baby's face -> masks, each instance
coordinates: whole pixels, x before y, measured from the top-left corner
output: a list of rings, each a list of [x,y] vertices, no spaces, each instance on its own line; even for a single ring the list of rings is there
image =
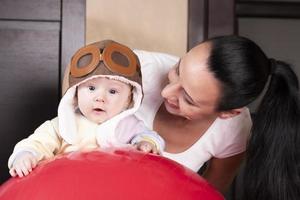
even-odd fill
[[[106,78],[96,78],[88,81],[78,86],[78,91],[77,95],[78,99],[78,106],[83,115],[89,120],[99,124],[113,117],[123,111],[127,109],[130,103],[131,99],[131,87],[127,84],[117,80],[113,80]]]

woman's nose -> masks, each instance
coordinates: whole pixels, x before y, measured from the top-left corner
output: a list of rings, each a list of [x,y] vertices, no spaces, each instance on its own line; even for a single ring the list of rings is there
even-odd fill
[[[171,83],[170,83],[164,87],[161,93],[162,97],[172,99],[177,99],[178,94],[180,90],[180,84],[177,82],[173,82]]]

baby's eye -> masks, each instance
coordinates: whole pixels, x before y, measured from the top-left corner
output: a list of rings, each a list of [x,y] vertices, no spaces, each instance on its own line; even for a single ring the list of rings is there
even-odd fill
[[[90,91],[94,91],[95,90],[95,86],[88,86],[88,88]]]
[[[110,89],[109,92],[111,94],[116,94],[117,92],[118,91],[114,89]]]

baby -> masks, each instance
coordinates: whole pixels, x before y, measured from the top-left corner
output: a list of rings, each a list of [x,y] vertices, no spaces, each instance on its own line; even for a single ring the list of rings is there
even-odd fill
[[[113,41],[105,40],[88,45],[78,50],[71,59],[69,76],[68,77],[69,87],[61,99],[58,109],[58,116],[51,120],[44,122],[33,134],[19,142],[15,147],[13,153],[10,157],[8,163],[9,171],[12,176],[17,176],[22,177],[28,175],[32,170],[40,161],[54,157],[56,155],[74,151],[86,151],[100,148],[113,147],[124,147],[130,144],[135,146],[140,150],[147,152],[158,153],[162,151],[164,147],[164,141],[158,134],[146,128],[142,121],[137,119],[134,114],[141,104],[142,96],[142,81],[139,61],[136,55],[127,47]]]

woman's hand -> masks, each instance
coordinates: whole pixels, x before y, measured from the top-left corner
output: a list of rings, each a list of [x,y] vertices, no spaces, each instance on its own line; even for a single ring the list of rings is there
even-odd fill
[[[18,175],[20,177],[26,176],[31,172],[33,168],[35,168],[37,164],[37,160],[35,156],[30,152],[26,152],[19,153],[16,157],[13,163],[13,165],[9,172],[10,173],[12,177],[14,177]]]

